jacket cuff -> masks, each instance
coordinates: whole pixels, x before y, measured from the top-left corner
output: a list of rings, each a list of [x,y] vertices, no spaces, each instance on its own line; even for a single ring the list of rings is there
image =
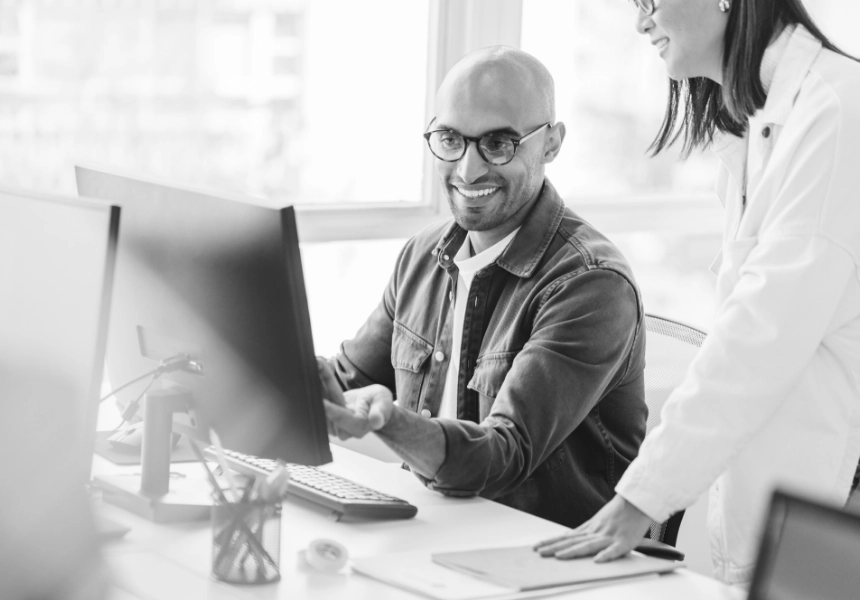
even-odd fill
[[[468,434],[464,434],[462,426],[455,419],[438,419],[437,422],[441,425],[445,438],[446,455],[444,461],[432,479],[419,477],[429,489],[451,496],[464,497],[477,496],[480,492],[480,483],[473,480],[473,469],[468,466],[482,463],[471,460],[467,455],[480,451],[481,444],[468,440]]]

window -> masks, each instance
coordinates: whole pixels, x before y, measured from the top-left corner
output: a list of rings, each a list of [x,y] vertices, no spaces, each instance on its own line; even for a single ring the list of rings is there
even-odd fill
[[[73,194],[73,162],[93,162],[213,188],[243,191],[282,205],[426,204],[422,189],[424,169],[422,130],[425,124],[430,13],[430,1],[272,0],[237,2],[229,0],[166,0],[154,4],[111,0],[49,2],[22,0],[0,8],[0,85],[6,84],[0,127],[13,133],[0,139],[0,178],[4,183]]]

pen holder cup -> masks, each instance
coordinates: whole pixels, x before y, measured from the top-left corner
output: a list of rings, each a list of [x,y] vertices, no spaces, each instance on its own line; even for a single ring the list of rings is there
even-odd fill
[[[240,584],[263,584],[279,581],[280,575],[281,502],[271,503],[257,501],[224,504],[217,504],[212,508],[211,521],[213,534],[212,577],[225,582]]]

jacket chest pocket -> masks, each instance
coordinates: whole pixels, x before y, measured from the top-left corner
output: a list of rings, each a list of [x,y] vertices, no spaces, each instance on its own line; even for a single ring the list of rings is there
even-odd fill
[[[740,271],[758,242],[758,238],[753,237],[729,241],[724,243],[720,254],[721,260],[719,267],[717,283],[717,292],[718,304],[722,303],[731,293],[737,284],[740,277]]]
[[[489,415],[493,404],[511,368],[516,352],[494,354],[479,358],[472,376],[467,385],[468,388],[477,392],[479,403],[479,422]]]
[[[424,374],[424,366],[432,351],[432,345],[421,337],[411,331],[399,322],[395,322],[391,350],[391,363],[395,370],[396,395],[402,406],[413,410],[417,407],[419,394]]]

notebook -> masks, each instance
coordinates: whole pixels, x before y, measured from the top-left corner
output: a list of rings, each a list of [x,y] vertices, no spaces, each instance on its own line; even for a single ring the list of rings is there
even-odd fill
[[[650,557],[634,552],[623,558],[605,563],[595,563],[592,557],[568,560],[560,560],[550,557],[545,559],[530,546],[518,546],[436,554],[431,556],[435,563],[509,589],[520,591],[530,591],[576,584],[590,583],[658,573],[667,573],[685,565],[680,562]]]

